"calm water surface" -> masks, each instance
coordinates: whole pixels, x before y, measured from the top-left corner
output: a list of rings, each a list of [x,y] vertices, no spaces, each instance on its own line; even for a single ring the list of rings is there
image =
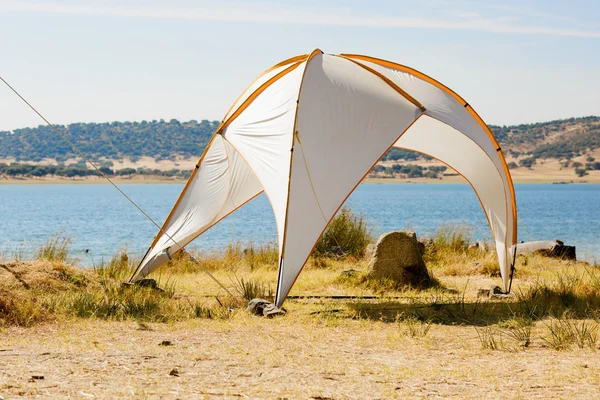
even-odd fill
[[[0,185],[0,250],[4,251],[6,257],[17,253],[28,254],[58,231],[72,237],[72,254],[83,263],[88,265],[109,259],[117,251],[125,249],[132,253],[144,253],[158,230],[110,185]],[[372,227],[375,234],[410,227],[421,236],[434,232],[443,223],[467,224],[473,227],[475,239],[492,240],[482,208],[470,186],[461,184],[362,184],[352,195],[346,204],[356,211],[363,214]],[[600,185],[522,185],[516,185],[520,227],[519,240],[536,240],[559,239],[577,246],[577,258],[600,261]],[[209,250],[220,249],[232,242],[247,242],[251,240],[255,243],[275,242],[276,236],[275,220],[266,196],[261,195],[226,219],[190,245],[190,248]],[[159,223],[163,222],[182,189],[183,185],[147,184],[122,185],[122,189]]]

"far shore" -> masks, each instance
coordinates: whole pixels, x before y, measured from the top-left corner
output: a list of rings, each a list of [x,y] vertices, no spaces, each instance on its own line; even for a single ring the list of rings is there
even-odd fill
[[[511,169],[510,172],[514,183],[542,184],[563,183],[587,183],[596,184],[600,183],[600,170],[588,170],[586,176],[581,177],[577,176],[573,167],[566,167],[554,158],[545,160],[540,160],[530,168],[520,167]],[[172,160],[162,160],[158,161],[149,157],[142,157],[134,161],[126,158],[121,160],[111,160],[114,170],[129,168],[137,169],[142,168],[162,171],[179,170],[191,170],[195,164],[197,160],[179,158]],[[381,172],[373,173],[363,180],[363,183],[374,184],[436,184],[469,183],[449,167],[443,174],[439,173],[437,178],[408,178],[392,177]],[[109,183],[104,177],[92,176],[68,178],[56,176],[34,177],[23,177],[15,178],[2,175],[0,179],[0,185],[7,184],[107,184]],[[116,175],[109,178],[116,184],[185,184],[187,180],[180,177],[153,175],[142,175],[120,176]],[[424,168],[444,166],[439,161],[418,159],[406,162],[382,161],[380,165],[390,168],[395,164],[406,165],[417,165]],[[36,165],[56,165],[57,160],[45,159],[39,162],[25,161],[26,163]],[[7,159],[0,159],[0,163],[14,163],[15,159],[9,158]],[[79,161],[78,159],[65,160],[64,165],[70,165]],[[518,162],[518,159],[508,157],[507,162]],[[581,156],[573,159],[583,163],[585,159]],[[600,160],[600,152],[594,156]]]
[[[87,177],[69,178],[63,177],[35,178],[31,177],[21,178],[9,178],[5,176],[0,176],[0,185],[41,185],[64,184],[111,184],[104,178],[95,176]],[[575,176],[571,177],[563,176],[559,177],[553,176],[549,177],[533,174],[529,176],[517,175],[512,176],[515,184],[596,184],[600,183],[600,173],[579,178]],[[459,176],[445,176],[441,179],[423,178],[398,178],[368,177],[364,179],[362,183],[369,184],[463,184],[468,183],[465,179]],[[185,184],[188,179],[182,179],[157,176],[135,176],[131,177],[110,177],[111,181],[116,184]]]

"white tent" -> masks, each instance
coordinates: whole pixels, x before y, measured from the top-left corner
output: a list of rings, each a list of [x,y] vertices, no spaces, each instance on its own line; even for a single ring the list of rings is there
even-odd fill
[[[171,256],[225,217],[264,191],[272,206],[277,226],[280,258],[276,301],[277,307],[282,304],[322,233],[343,203],[383,155],[393,146],[417,151],[440,160],[461,174],[472,186],[485,212],[496,246],[504,287],[508,290],[517,228],[514,189],[507,165],[498,143],[485,124],[466,101],[442,84],[411,68],[374,58],[350,54],[330,55],[316,49],[312,54],[294,57],[277,64],[258,77],[234,103],[210,142],[161,230],[156,237],[132,280],[141,279],[167,261]]]

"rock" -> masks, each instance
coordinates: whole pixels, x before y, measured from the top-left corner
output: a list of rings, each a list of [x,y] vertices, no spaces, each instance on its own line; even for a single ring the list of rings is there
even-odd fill
[[[422,257],[422,251],[419,246],[415,232],[409,231],[394,231],[380,236],[376,244],[376,248],[373,256],[369,263],[369,268],[368,277],[377,279],[386,278],[391,279],[400,284],[414,286],[412,287],[429,285],[431,280]]]
[[[561,240],[551,240],[549,241],[542,241],[522,242],[517,245],[517,254],[537,253],[547,257],[556,257],[576,261],[576,247],[574,246],[565,245]]]
[[[265,316],[270,318],[274,317],[278,315],[285,315],[286,311],[277,307],[272,303],[264,299],[256,298],[249,301],[248,306],[246,310],[256,315]]]
[[[171,346],[174,344],[169,340],[164,340],[158,345],[161,346]]]
[[[155,279],[146,278],[134,282],[132,283],[128,282],[124,282],[120,285],[124,288],[131,288],[135,286],[149,288],[160,292],[164,292],[164,290],[159,287],[158,288],[158,284]]]
[[[372,243],[368,245],[365,251],[365,258],[367,259],[371,259],[374,255],[375,253],[376,245]]]
[[[257,315],[263,315],[263,310],[267,305],[272,304],[268,301],[263,299],[257,298],[250,300],[247,307],[247,311]]]
[[[427,249],[428,248],[432,246],[433,246],[434,241],[430,238],[420,238],[416,241],[418,242],[419,249],[421,253],[422,257],[424,255]]]
[[[33,382],[37,380],[43,380],[45,379],[44,375],[38,374],[34,375],[31,375],[29,382]]]
[[[263,316],[267,317],[268,318],[272,318],[278,315],[285,315],[286,311],[275,306],[275,304],[269,304],[263,308]]]
[[[169,373],[170,376],[174,376],[179,377],[179,372],[177,368],[173,368]]]
[[[136,285],[142,287],[147,287],[153,289],[157,289],[158,287],[156,280],[148,278],[144,278],[146,279],[142,279],[135,282]]]
[[[493,286],[489,289],[479,289],[477,295],[478,298],[483,297],[497,297],[501,298],[509,296],[498,286]]]
[[[486,252],[487,250],[487,246],[485,242],[481,241],[477,241],[469,246],[468,249],[471,250],[479,250],[482,252]]]
[[[562,241],[556,239],[556,244],[549,250],[550,256],[564,259],[576,261],[576,247],[574,246],[565,245]]]

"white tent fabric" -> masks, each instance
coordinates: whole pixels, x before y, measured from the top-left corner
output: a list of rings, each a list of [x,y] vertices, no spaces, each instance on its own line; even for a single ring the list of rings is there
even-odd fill
[[[167,261],[172,255],[226,216],[265,190],[274,212],[277,226],[280,257],[276,304],[280,306],[288,294],[318,239],[342,204],[383,155],[393,146],[414,150],[438,159],[459,172],[472,186],[483,208],[495,241],[504,287],[508,289],[512,258],[512,249],[516,241],[516,206],[512,181],[504,158],[496,140],[481,119],[463,99],[438,82],[415,70],[385,61],[357,55],[327,55],[317,50],[309,55],[291,58],[266,71],[236,101],[224,119],[133,279],[141,279]]]
[[[144,277],[166,262],[178,251],[204,232],[241,206],[262,192],[262,186],[246,163],[234,149],[221,136],[214,136],[203,157],[194,171],[189,181],[164,225],[141,264],[142,268],[138,271],[137,276]]]

